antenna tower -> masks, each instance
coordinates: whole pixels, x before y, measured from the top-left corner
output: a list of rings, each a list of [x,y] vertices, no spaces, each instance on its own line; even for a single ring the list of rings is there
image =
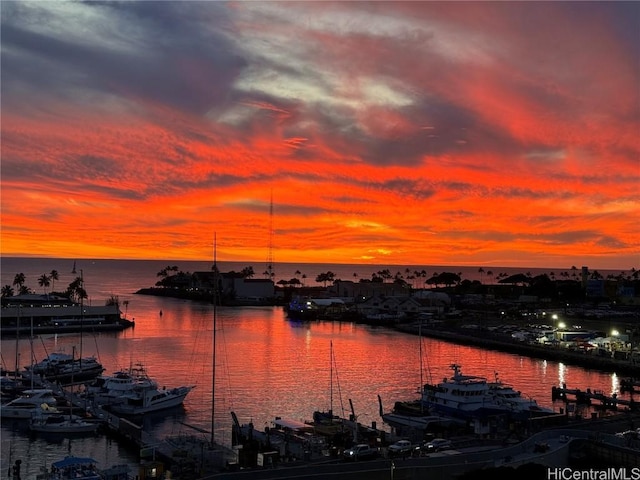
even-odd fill
[[[268,245],[267,268],[266,273],[271,281],[275,276],[274,268],[273,249],[273,192],[271,189],[270,202],[269,214],[268,239]]]

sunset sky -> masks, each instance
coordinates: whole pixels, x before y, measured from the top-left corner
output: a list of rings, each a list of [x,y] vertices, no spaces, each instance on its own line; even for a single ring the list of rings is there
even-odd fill
[[[294,262],[555,267],[640,268],[640,3],[636,2],[153,2],[15,2],[1,1],[1,255],[29,255],[77,258],[210,259],[215,233],[218,260]]]

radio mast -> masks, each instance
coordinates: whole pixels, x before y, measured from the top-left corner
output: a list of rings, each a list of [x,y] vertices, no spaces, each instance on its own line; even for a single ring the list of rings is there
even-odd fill
[[[265,273],[271,281],[275,276],[274,268],[273,249],[273,190],[271,190],[270,201],[269,215],[268,236],[268,247],[267,264],[267,268]]]

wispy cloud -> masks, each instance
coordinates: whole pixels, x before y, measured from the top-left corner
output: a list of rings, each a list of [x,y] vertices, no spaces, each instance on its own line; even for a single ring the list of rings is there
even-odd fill
[[[277,258],[282,261],[379,262],[389,264],[486,264],[490,262],[562,267],[585,263],[600,268],[629,268],[639,263],[640,165],[640,45],[637,41],[640,7],[632,2],[1,2],[2,160],[3,253],[79,256],[207,258],[213,229],[230,259],[264,260],[273,225]],[[74,226],[73,240],[54,241]]]

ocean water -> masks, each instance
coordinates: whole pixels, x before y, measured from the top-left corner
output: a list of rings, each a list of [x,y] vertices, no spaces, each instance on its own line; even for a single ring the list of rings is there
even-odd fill
[[[84,355],[96,355],[110,373],[134,363],[143,363],[150,373],[162,386],[196,385],[181,407],[145,417],[142,423],[146,431],[157,438],[210,431],[213,420],[215,441],[230,444],[231,412],[235,412],[242,424],[251,421],[258,427],[267,426],[277,416],[298,420],[310,420],[314,410],[332,410],[341,415],[355,414],[361,422],[383,424],[379,414],[378,394],[386,411],[395,401],[416,399],[421,382],[436,382],[451,374],[450,364],[460,363],[464,373],[493,378],[497,371],[501,379],[547,407],[561,408],[551,402],[551,388],[565,383],[570,387],[599,389],[608,394],[619,393],[621,379],[617,374],[591,371],[579,367],[449,343],[359,324],[321,321],[301,323],[289,321],[281,307],[218,307],[216,318],[215,389],[213,385],[213,351],[214,323],[213,308],[210,304],[134,294],[137,290],[154,284],[161,269],[174,264],[184,271],[208,270],[212,264],[205,262],[170,262],[115,260],[76,260],[76,274],[72,274],[73,261],[66,259],[31,259],[2,258],[1,284],[11,284],[16,273],[24,273],[27,285],[39,292],[36,278],[55,269],[60,277],[56,285],[67,285],[82,271],[91,303],[102,304],[112,294],[129,303],[123,308],[128,318],[135,318],[136,327],[119,333],[43,335],[32,340],[1,339],[2,365],[13,369],[17,351],[22,366],[29,364],[32,344],[34,358],[39,361],[52,351],[71,351],[82,342]],[[138,464],[138,453],[104,436],[80,440],[52,439],[30,434],[24,424],[4,421],[0,430],[2,451],[0,471],[6,472],[18,457],[23,463],[23,478],[34,478],[41,467],[59,459],[69,452],[93,457],[105,466],[120,463]],[[340,276],[365,276],[378,271],[381,267],[311,265],[289,265],[276,268],[285,277],[295,277],[295,271],[306,272],[308,280],[329,269]],[[221,264],[221,271],[240,270],[249,264]],[[332,380],[330,359],[332,347],[335,360]],[[477,269],[469,269],[468,275],[478,274]]]

